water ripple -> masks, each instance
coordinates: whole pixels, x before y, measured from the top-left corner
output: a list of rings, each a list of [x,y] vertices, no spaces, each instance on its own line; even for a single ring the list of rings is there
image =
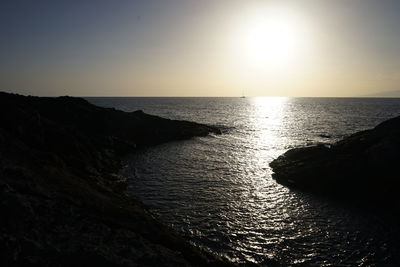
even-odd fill
[[[265,264],[272,258],[285,265],[310,266],[400,265],[399,228],[361,211],[347,209],[327,200],[281,186],[271,178],[270,162],[288,149],[311,144],[332,142],[353,132],[371,127],[382,121],[400,113],[400,99],[317,99],[257,98],[253,99],[219,98],[174,98],[170,99],[144,98],[123,98],[119,99],[89,99],[94,103],[106,106],[123,107],[127,110],[142,109],[146,112],[176,119],[184,119],[225,126],[223,135],[170,143],[140,151],[126,160],[127,165],[122,172],[130,179],[129,191],[150,207],[163,221],[190,237],[193,243],[224,256],[235,262]]]

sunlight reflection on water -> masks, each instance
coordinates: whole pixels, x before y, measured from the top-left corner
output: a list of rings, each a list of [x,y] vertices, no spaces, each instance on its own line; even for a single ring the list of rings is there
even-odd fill
[[[332,142],[354,131],[369,128],[384,120],[397,114],[400,110],[400,100],[353,99],[233,98],[191,98],[153,99],[141,98],[109,99],[90,99],[95,103],[107,106],[124,106],[126,110],[142,109],[146,112],[176,119],[183,119],[223,126],[228,131],[220,136],[212,136],[165,144],[144,150],[127,158],[123,174],[130,178],[129,192],[140,199],[152,209],[163,221],[189,236],[190,240],[200,246],[218,253],[238,262],[268,263],[268,259],[273,259],[285,264],[302,265],[373,265],[377,263],[398,263],[397,257],[400,253],[398,227],[393,227],[372,216],[348,210],[322,199],[281,186],[272,179],[269,162],[290,148],[323,142]]]

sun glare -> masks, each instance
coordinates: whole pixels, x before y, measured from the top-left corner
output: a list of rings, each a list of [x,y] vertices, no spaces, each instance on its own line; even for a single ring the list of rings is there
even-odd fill
[[[266,9],[258,9],[251,11],[246,17],[242,19],[241,24],[238,31],[237,40],[239,50],[238,52],[242,62],[248,68],[254,69],[255,68],[266,70],[282,70],[290,68],[293,63],[300,58],[306,38],[301,19],[288,9],[278,8],[268,8]]]

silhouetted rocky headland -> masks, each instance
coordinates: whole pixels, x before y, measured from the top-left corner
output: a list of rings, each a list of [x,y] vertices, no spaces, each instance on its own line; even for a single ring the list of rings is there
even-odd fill
[[[171,120],[149,115],[139,111],[129,113],[107,108],[97,107],[80,98],[64,97],[53,98],[31,97],[5,93],[0,93],[0,190],[1,194],[0,207],[0,266],[7,266],[149,266],[180,266],[219,265],[224,263],[218,259],[193,247],[170,229],[157,222],[141,203],[125,195],[126,181],[117,175],[120,165],[120,156],[133,151],[137,148],[219,132],[217,128],[191,122]]]
[[[331,145],[320,145],[289,150],[270,164],[274,172],[273,177],[281,184],[331,196],[344,200],[353,200],[355,204],[371,207],[394,216],[400,215],[400,202],[398,194],[400,189],[400,117],[396,117],[380,124],[373,129],[359,132]]]

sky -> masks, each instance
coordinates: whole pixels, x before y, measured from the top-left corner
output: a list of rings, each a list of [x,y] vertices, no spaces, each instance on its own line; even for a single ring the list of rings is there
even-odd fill
[[[276,1],[246,0],[180,0],[106,1],[72,0],[64,1],[24,0],[1,0],[0,8],[0,90],[14,93],[47,96],[69,95],[76,96],[241,96],[344,97],[378,95],[400,90],[400,1],[344,0],[331,1],[317,0]]]

